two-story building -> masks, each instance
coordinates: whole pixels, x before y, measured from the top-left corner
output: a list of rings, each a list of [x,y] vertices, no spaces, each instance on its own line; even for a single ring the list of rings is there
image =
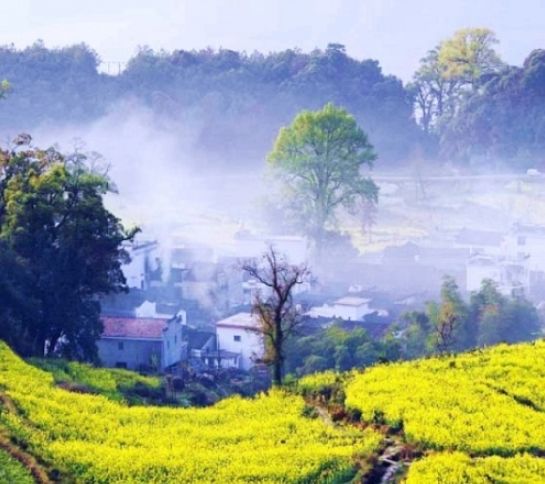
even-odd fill
[[[258,363],[264,354],[264,346],[263,335],[259,330],[260,324],[258,318],[253,314],[246,312],[241,312],[216,322],[216,330],[218,350],[226,352],[230,355],[238,355],[238,358],[230,360],[229,364],[236,365],[241,369],[245,370],[249,370]]]

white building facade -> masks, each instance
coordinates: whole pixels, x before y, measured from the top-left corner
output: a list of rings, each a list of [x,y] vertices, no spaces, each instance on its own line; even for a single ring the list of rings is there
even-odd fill
[[[263,336],[259,330],[259,322],[256,316],[250,313],[242,312],[216,322],[216,330],[218,349],[220,351],[225,351],[239,355],[238,362],[240,369],[248,371],[264,356],[264,345]]]
[[[311,317],[318,318],[317,317],[357,321],[362,321],[365,317],[365,316],[378,310],[370,309],[370,304],[371,300],[367,298],[349,296],[338,299],[331,305],[326,304],[322,306],[311,308],[307,315]]]

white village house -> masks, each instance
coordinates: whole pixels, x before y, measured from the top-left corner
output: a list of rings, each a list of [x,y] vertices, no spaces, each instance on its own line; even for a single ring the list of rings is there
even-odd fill
[[[98,355],[103,365],[108,367],[125,368],[133,370],[140,370],[152,368],[159,369],[162,365],[163,331],[167,324],[167,319],[149,318],[103,317],[102,320],[104,328],[101,338],[97,341]]]
[[[352,296],[347,296],[337,300],[331,305],[325,304],[321,306],[313,307],[305,314],[312,318],[327,318],[357,321],[362,321],[366,315],[371,314],[377,310],[370,308],[371,299],[367,298]]]
[[[251,369],[262,356],[263,358],[264,350],[263,336],[258,330],[259,322],[256,316],[246,312],[241,312],[216,322],[216,330],[218,350],[225,351],[239,355],[239,368],[245,370]]]
[[[249,313],[239,313],[216,322],[216,333],[187,326],[186,313],[181,311],[171,318],[158,317],[151,305],[145,304],[139,308],[141,313],[145,313],[147,317],[103,317],[104,332],[97,343],[100,360],[105,366],[138,370],[163,370],[179,363],[187,363],[198,367],[251,369],[264,354],[263,338],[257,329],[257,319]]]

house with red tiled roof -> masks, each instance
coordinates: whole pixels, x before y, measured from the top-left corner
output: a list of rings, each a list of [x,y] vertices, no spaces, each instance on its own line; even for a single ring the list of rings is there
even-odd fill
[[[104,328],[103,333],[97,343],[99,357],[103,365],[108,367],[127,368],[132,370],[159,369],[162,365],[163,341],[163,333],[169,319],[118,317],[103,317],[102,320]]]

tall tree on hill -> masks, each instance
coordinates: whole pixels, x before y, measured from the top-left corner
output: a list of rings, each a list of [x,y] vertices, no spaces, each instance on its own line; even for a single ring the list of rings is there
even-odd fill
[[[270,247],[268,251],[260,261],[243,264],[243,270],[263,287],[252,303],[252,312],[258,319],[259,324],[258,331],[263,335],[265,347],[263,362],[273,367],[273,380],[275,384],[281,385],[283,380],[286,342],[292,337],[297,327],[301,322],[299,311],[293,300],[293,294],[297,286],[308,280],[310,273],[306,266],[290,265],[284,257],[278,254],[274,247]]]
[[[59,346],[66,356],[91,360],[96,358],[95,342],[101,332],[99,295],[122,290],[127,286],[120,265],[129,258],[122,247],[122,242],[132,239],[136,230],[126,231],[119,220],[103,206],[103,197],[112,187],[106,177],[88,168],[82,155],[66,158],[54,149],[42,150],[32,147],[30,137],[26,135],[18,138],[13,149],[0,152],[0,250],[12,254],[11,260],[17,262],[19,268],[15,267],[20,290],[9,298],[6,292],[1,296],[14,304],[12,314],[16,315],[21,338],[16,347],[22,354],[42,356],[47,345],[51,350]],[[24,294],[31,298],[33,311],[21,312],[18,294]]]
[[[362,168],[371,167],[376,156],[367,136],[348,112],[330,103],[318,111],[304,111],[298,114],[290,126],[282,128],[268,157],[269,164],[283,184],[288,205],[300,225],[315,243],[319,253],[328,227],[334,224],[337,210],[341,207],[351,209],[359,198],[377,203],[378,187],[371,179],[362,175]]]
[[[461,85],[468,85],[474,90],[482,77],[499,71],[504,65],[494,48],[498,41],[493,31],[486,28],[467,28],[456,31],[453,36],[442,43],[439,50],[438,57],[439,64],[444,67],[444,78],[449,79],[457,79]]]
[[[487,76],[498,72],[505,66],[494,49],[494,45],[498,43],[494,32],[485,28],[469,28],[456,31],[452,37],[443,41],[426,55],[420,62],[420,66],[414,75],[413,81],[409,86],[409,90],[412,94],[417,115],[421,126],[428,133],[441,131],[443,126],[447,124],[457,112],[465,96],[473,92]]]

